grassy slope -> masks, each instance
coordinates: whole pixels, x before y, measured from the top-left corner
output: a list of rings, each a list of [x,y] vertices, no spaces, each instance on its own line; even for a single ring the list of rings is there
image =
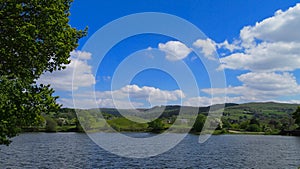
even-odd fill
[[[137,123],[142,121],[144,121],[143,120],[136,117],[131,117],[129,118],[133,120],[129,120],[129,119],[122,117],[118,117],[120,118],[115,118],[107,121],[109,125],[118,131],[146,131],[148,127],[148,124],[146,123]]]
[[[262,119],[262,117],[267,118],[275,118],[275,119],[288,117],[289,116],[294,112],[299,105],[295,104],[278,103],[270,102],[266,102],[264,103],[248,103],[227,107],[225,110],[225,116],[227,115],[228,118],[234,119],[238,120],[241,116],[247,116],[248,119],[254,116],[258,116],[257,117]]]
[[[255,117],[263,124],[267,124],[271,119],[281,120],[283,119],[290,118],[291,113],[295,111],[298,105],[294,104],[277,103],[271,102],[267,102],[265,103],[256,103],[234,104],[226,104],[226,107],[224,111],[224,115],[222,118],[234,120],[241,122],[241,121],[248,120]],[[119,131],[147,131],[148,124],[144,122],[145,123],[139,123],[133,121],[141,122],[142,120],[137,117],[131,116],[132,121],[120,116],[120,115],[116,109],[101,109],[101,112],[104,112],[106,119],[107,123],[114,128]],[[91,109],[89,110],[78,110],[83,117],[82,119],[86,119],[91,129],[107,128],[105,121],[99,115],[99,110],[95,109]],[[165,111],[161,114],[160,118],[162,118],[165,123],[166,127],[172,126],[166,122],[171,119],[175,120],[181,107],[184,112],[184,117],[189,118],[189,112],[196,110],[192,107],[169,106],[165,106]],[[73,121],[76,117],[74,109],[62,109],[62,111],[52,118],[57,118],[62,117],[68,119],[68,121]],[[161,110],[160,107],[155,107],[151,109],[141,109],[145,114]],[[207,114],[210,107],[201,107],[196,109],[200,113]],[[71,127],[71,128],[75,128],[73,123],[72,126],[59,127],[59,131],[64,131]],[[125,110],[130,112],[132,110]]]

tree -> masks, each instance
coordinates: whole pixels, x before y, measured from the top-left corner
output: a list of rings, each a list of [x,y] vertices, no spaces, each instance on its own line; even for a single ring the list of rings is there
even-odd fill
[[[295,119],[295,123],[299,126],[300,129],[300,105],[292,115],[293,119]]]
[[[152,132],[159,132],[165,129],[164,126],[164,125],[161,119],[157,119],[148,123],[148,128],[150,128]]]
[[[278,126],[282,125],[277,121],[273,119],[271,119],[268,124],[272,127],[270,128],[276,129],[280,127]]]
[[[37,84],[36,81],[44,72],[51,72],[65,68],[65,65],[69,63],[70,52],[78,46],[78,40],[85,35],[86,31],[77,30],[69,25],[69,11],[72,0],[59,0],[55,1],[35,0],[8,0],[0,2],[0,144],[7,144],[11,143],[10,138],[15,136],[19,133],[22,126],[28,126],[35,122],[36,117],[42,113],[46,113],[50,111],[56,111],[61,107],[56,102],[57,97],[52,96],[54,91],[49,85]]]
[[[231,126],[228,120],[228,119],[223,118],[221,119],[223,124],[223,128],[229,129]]]
[[[260,132],[261,130],[260,126],[256,124],[250,124],[247,128],[246,130],[252,132]]]
[[[260,124],[258,120],[254,117],[250,120],[250,124],[255,124],[259,126],[260,126]]]
[[[200,132],[202,129],[204,125],[206,118],[206,116],[202,114],[199,114],[196,119],[192,129],[193,130],[197,132]]]
[[[57,123],[54,119],[50,117],[46,117],[46,127],[45,128],[46,132],[56,132],[57,124]]]
[[[242,129],[247,129],[247,127],[248,127],[250,122],[248,121],[250,120],[245,120],[247,121],[244,121],[239,124],[239,128]]]

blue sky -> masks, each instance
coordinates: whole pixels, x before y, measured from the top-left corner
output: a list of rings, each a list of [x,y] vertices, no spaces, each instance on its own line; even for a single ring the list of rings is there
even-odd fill
[[[60,96],[59,102],[66,107],[74,107],[73,98],[75,98],[75,106],[80,108],[103,107],[120,107],[124,108],[141,107],[149,107],[165,104],[179,104],[191,106],[205,106],[216,103],[229,102],[239,103],[261,101],[273,101],[295,103],[300,103],[300,70],[300,35],[299,31],[300,23],[300,6],[296,3],[300,1],[270,0],[261,1],[255,0],[212,0],[208,1],[188,0],[159,1],[155,0],[115,0],[105,1],[87,0],[83,1],[75,0],[71,8],[70,25],[78,29],[88,28],[88,35],[80,40],[78,48],[71,53],[71,63],[63,72],[47,73],[39,79],[41,83],[50,83],[56,91],[56,95]],[[144,12],[156,12],[168,14],[184,19],[194,25],[207,36],[198,36],[191,33],[186,35],[189,39],[194,39],[193,43],[188,44],[174,37],[150,33],[138,34],[122,40],[117,43],[108,51],[99,65],[93,64],[99,60],[97,50],[101,51],[104,43],[110,43],[112,35],[103,36],[103,39],[94,40],[93,47],[88,43],[96,32],[116,19],[129,15]],[[141,65],[150,67],[135,74],[132,78],[126,81],[131,71]],[[123,27],[116,28],[121,32],[134,30],[136,25],[128,25],[127,29]],[[166,29],[174,30],[186,29],[179,24]],[[215,66],[214,70],[207,70],[206,63],[211,63]],[[182,69],[189,69],[192,73],[192,78]],[[222,79],[222,73],[226,73],[224,83],[217,81]],[[218,77],[211,77],[209,72],[216,72]],[[115,74],[123,64],[125,69]],[[162,66],[171,71],[162,71]],[[194,85],[193,79],[197,84],[197,90]],[[146,20],[138,24],[147,24]],[[72,89],[72,78],[74,76]]]

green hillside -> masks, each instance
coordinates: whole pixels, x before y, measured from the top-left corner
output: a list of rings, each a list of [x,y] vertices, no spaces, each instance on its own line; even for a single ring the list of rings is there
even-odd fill
[[[261,120],[272,119],[280,119],[289,118],[299,105],[295,104],[278,103],[272,102],[267,102],[263,103],[248,103],[231,106],[225,108],[223,115],[225,117],[236,120],[240,120],[243,118],[249,118],[253,117],[257,118]]]
[[[87,131],[95,132],[98,131],[110,131],[109,126],[118,131],[151,131],[154,126],[159,126],[162,130],[172,126],[181,110],[181,119],[176,125],[183,128],[188,124],[193,124],[192,112],[198,112],[198,117],[206,117],[209,111],[218,112],[222,114],[221,121],[216,118],[213,123],[218,123],[218,130],[226,131],[245,132],[261,132],[269,134],[276,134],[283,130],[292,130],[298,127],[294,122],[291,115],[299,105],[282,103],[268,102],[260,103],[249,103],[241,104],[227,103],[224,110],[224,105],[216,105],[205,107],[191,107],[174,105],[166,106],[158,106],[148,109],[141,109],[137,110],[123,109],[119,111],[113,108],[89,109],[84,110],[80,109],[75,110],[68,108],[64,108],[57,112],[45,115],[38,126],[32,126],[25,128],[42,131],[46,130],[55,131],[83,131],[82,126]],[[146,123],[144,119],[156,119],[158,116],[159,120],[154,123]],[[125,115],[132,118],[126,119],[121,115]],[[203,124],[197,124],[197,126],[203,126]]]

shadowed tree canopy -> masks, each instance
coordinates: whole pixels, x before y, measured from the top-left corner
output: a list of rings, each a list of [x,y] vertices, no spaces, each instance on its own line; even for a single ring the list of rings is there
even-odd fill
[[[150,128],[152,132],[159,132],[163,130],[164,130],[164,125],[161,119],[157,119],[148,123],[148,127]]]
[[[199,114],[197,117],[192,129],[193,130],[197,132],[201,132],[206,120],[206,116],[202,114]]]
[[[10,142],[10,138],[16,136],[22,126],[26,126],[33,125],[38,120],[41,113],[46,113],[50,111],[55,111],[61,107],[56,102],[57,97],[52,96],[54,90],[48,85],[40,85],[36,84],[36,80],[45,72],[50,72],[63,69],[65,65],[69,63],[70,52],[78,46],[78,40],[85,35],[86,31],[77,30],[69,25],[69,20],[71,0],[0,0],[0,144],[4,144],[8,145]]]
[[[297,124],[299,129],[300,129],[300,108],[299,106],[293,114],[293,118],[295,119],[295,123]]]

